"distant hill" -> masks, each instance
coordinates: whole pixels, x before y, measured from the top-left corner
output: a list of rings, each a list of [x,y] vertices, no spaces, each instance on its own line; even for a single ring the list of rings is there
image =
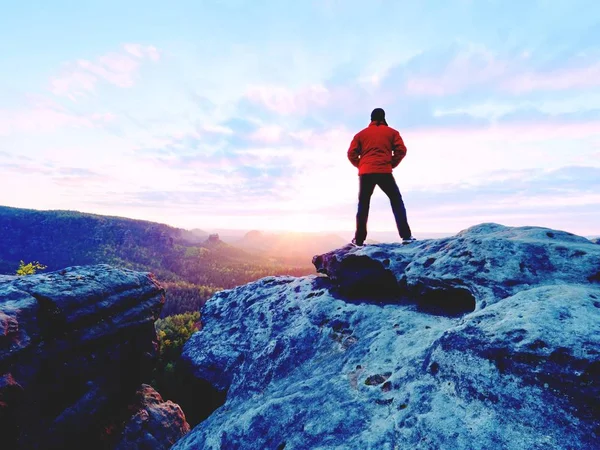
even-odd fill
[[[162,311],[166,314],[197,309],[199,304],[219,289],[230,288],[250,282],[269,275],[303,275],[314,272],[310,259],[304,264],[287,264],[274,257],[249,252],[220,241],[201,240],[202,230],[188,231],[157,223],[120,217],[106,216],[62,210],[44,211],[6,207],[0,206],[0,274],[14,274],[21,260],[27,262],[38,261],[47,266],[47,271],[58,270],[69,266],[107,263],[120,267],[152,272],[162,281],[166,283],[172,294],[171,299]],[[190,243],[190,232],[194,235]]]
[[[5,207],[0,207],[0,233],[2,237],[2,244],[0,248],[0,273],[13,273],[20,260],[30,261],[37,260],[48,266],[49,271],[63,268],[72,265],[82,265],[106,262],[142,270],[152,268],[168,278],[177,271],[173,270],[177,264],[175,260],[179,255],[176,246],[181,240],[181,230],[162,224],[119,217],[106,216],[62,210],[46,211]]]
[[[235,246],[249,251],[256,252],[266,255],[284,258],[288,261],[299,260],[304,260],[311,261],[314,255],[324,253],[345,245],[349,242],[334,234],[292,232],[278,233],[268,233],[255,230],[249,232],[241,239],[234,241]]]
[[[210,234],[205,231],[197,228],[190,230],[181,229],[181,234],[180,232],[181,239],[190,243],[199,243],[203,242],[207,239]]]

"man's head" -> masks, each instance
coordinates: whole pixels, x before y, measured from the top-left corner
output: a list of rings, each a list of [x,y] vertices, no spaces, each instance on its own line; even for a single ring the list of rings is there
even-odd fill
[[[377,123],[377,125],[383,124],[387,126],[387,123],[385,119],[385,111],[381,108],[376,108],[372,111],[371,116],[371,121],[373,121]]]

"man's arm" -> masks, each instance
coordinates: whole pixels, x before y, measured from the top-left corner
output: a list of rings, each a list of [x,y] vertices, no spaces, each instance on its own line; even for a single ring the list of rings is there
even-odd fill
[[[350,145],[347,155],[349,160],[355,167],[359,167],[359,159],[361,151],[361,147],[360,142],[357,135],[355,135]]]
[[[392,160],[392,169],[398,166],[407,153],[407,149],[399,132],[396,132],[392,144],[393,151]]]

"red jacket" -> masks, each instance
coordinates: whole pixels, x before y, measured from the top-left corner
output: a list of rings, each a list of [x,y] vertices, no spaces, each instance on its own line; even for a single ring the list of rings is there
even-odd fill
[[[392,169],[396,167],[406,155],[407,149],[398,131],[384,124],[377,125],[373,120],[366,129],[364,129],[355,135],[351,143],[347,154],[350,161],[354,166],[359,168],[359,175],[374,173],[392,173]]]

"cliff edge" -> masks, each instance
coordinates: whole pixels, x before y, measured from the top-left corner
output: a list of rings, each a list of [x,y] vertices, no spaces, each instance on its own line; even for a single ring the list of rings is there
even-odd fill
[[[585,238],[559,231],[536,227],[511,228],[495,224],[480,224],[449,238],[420,241],[410,245],[380,244],[357,249],[349,246],[313,258],[320,275],[300,278],[272,277],[214,295],[202,309],[203,329],[191,337],[182,354],[198,378],[227,394],[225,403],[172,447],[176,449],[387,449],[408,448],[431,449],[559,449],[598,448],[600,433],[600,247]]]
[[[115,268],[107,265],[73,267],[50,273],[26,276],[0,276],[0,434],[2,438],[2,448],[19,449],[114,448],[122,440],[130,442],[137,436],[138,442],[149,442],[154,435],[155,445],[142,448],[167,448],[190,429],[178,405],[163,401],[157,393],[143,383],[148,377],[154,363],[156,336],[154,325],[164,302],[164,290],[151,274]],[[145,424],[142,433],[136,423],[137,419]],[[166,420],[154,420],[162,414]]]

